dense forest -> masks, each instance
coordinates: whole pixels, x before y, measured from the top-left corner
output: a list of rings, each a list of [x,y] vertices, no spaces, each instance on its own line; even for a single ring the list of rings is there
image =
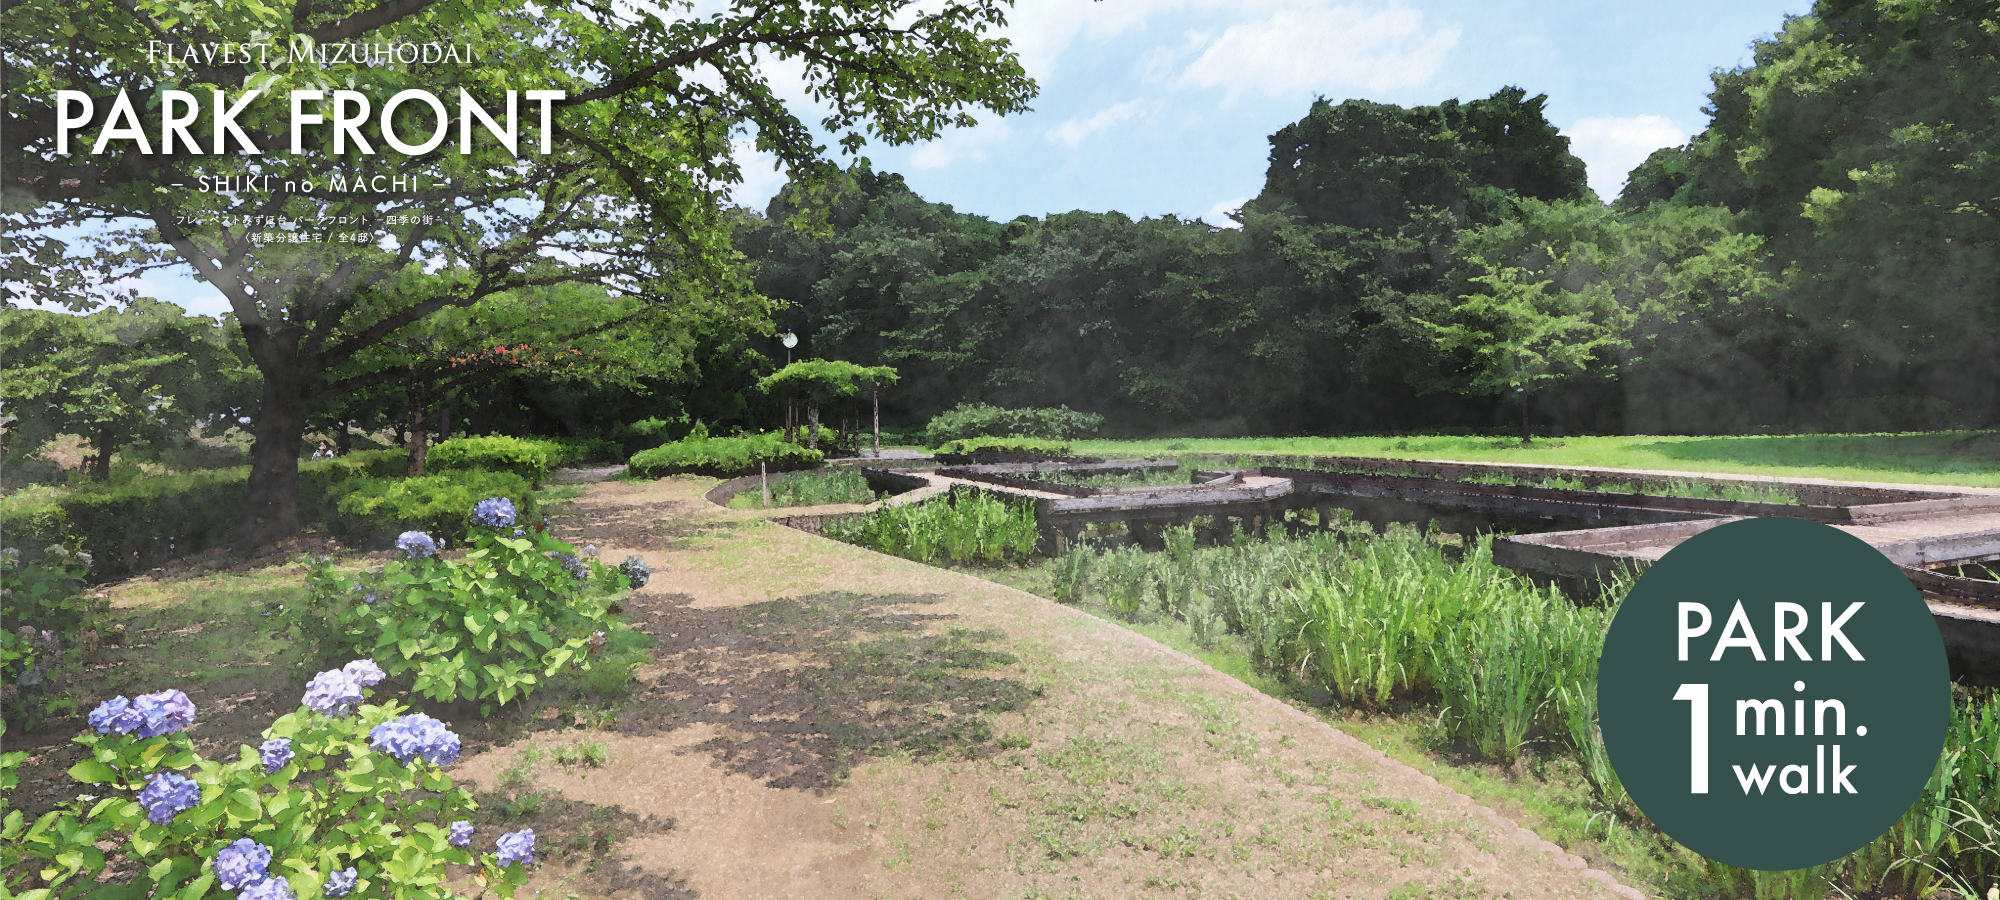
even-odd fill
[[[1338,433],[1446,429],[1653,433],[1974,428],[2000,422],[2000,43],[2000,23],[1985,0],[1823,0],[1755,46],[1752,66],[1714,73],[1707,128],[1684,146],[1656,151],[1610,203],[1587,189],[1583,164],[1544,115],[1545,97],[1511,86],[1489,97],[1422,107],[1322,99],[1271,137],[1265,187],[1226,223],[1078,211],[997,222],[918,197],[899,175],[862,166],[785,187],[764,211],[725,212],[759,315],[688,316],[686,327],[657,329],[592,287],[485,301],[477,321],[507,323],[501,334],[461,316],[428,319],[324,378],[367,388],[319,393],[307,424],[330,433],[400,427],[609,436],[619,425],[654,418],[676,427],[773,428],[779,402],[752,387],[787,357],[769,326],[802,339],[791,355],[897,367],[903,379],[882,397],[885,423],[906,430],[963,401],[1102,413],[1109,435]],[[175,321],[147,344],[128,334],[137,320],[171,323],[170,307],[155,304],[92,326],[142,358],[177,341],[225,356],[188,370],[235,373],[198,405],[256,419],[261,392],[240,338]],[[99,425],[138,401],[86,406],[60,373],[33,379],[16,377],[104,447],[126,440]],[[549,309],[590,327],[553,355]],[[13,352],[81,324],[8,328]],[[109,383],[135,362],[112,353],[99,366]]]
[[[788,189],[737,226],[736,246],[756,264],[758,290],[791,305],[779,318],[803,338],[800,354],[899,366],[906,376],[888,406],[896,418],[917,421],[962,400],[1091,410],[1120,433],[1332,433],[1397,429],[1509,426],[1525,400],[1539,428],[1639,432],[1742,432],[1768,428],[1905,429],[1987,424],[2000,417],[2000,96],[2000,31],[1986,3],[1825,0],[1755,48],[1754,66],[1715,74],[1707,131],[1651,156],[1612,204],[1587,190],[1583,166],[1543,115],[1544,98],[1510,87],[1488,98],[1409,109],[1361,100],[1316,101],[1300,120],[1273,134],[1265,187],[1229,224],[1078,211],[998,223],[917,197],[898,175],[851,168],[831,194]]]

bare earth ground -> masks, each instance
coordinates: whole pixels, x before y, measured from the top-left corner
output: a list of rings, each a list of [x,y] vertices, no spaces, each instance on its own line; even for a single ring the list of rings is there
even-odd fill
[[[464,737],[467,754],[449,773],[478,792],[479,849],[502,831],[534,827],[540,863],[522,898],[1047,898],[1090,897],[1447,898],[1640,896],[1568,854],[1360,742],[1191,659],[1119,626],[1014,589],[802,533],[701,499],[713,480],[688,477],[643,484],[597,482],[555,515],[559,535],[614,560],[639,552],[655,572],[651,583],[626,601],[624,616],[659,642],[615,717],[535,697],[481,720],[470,708],[431,708]],[[264,661],[254,646],[224,678],[182,683],[202,713],[190,736],[208,758],[228,757],[296,703],[305,678]],[[197,590],[230,591],[235,578],[291,583],[305,572],[287,557],[340,549],[309,537],[252,560],[212,551],[101,590],[117,605],[125,593],[172,598]],[[5,737],[7,747],[31,752],[10,802],[34,817],[79,788],[63,774],[82,754],[73,717]],[[198,639],[202,622],[173,630],[139,628],[92,671],[146,658],[160,677],[179,678],[177,642]],[[592,744],[604,748],[602,767],[557,760]],[[376,695],[411,702],[405,686],[387,682]],[[347,560],[366,567],[387,554],[377,551]]]
[[[594,542],[608,560],[640,552],[656,574],[626,607],[632,623],[661,641],[622,712],[605,729],[532,736],[464,759],[451,774],[494,792],[527,748],[594,739],[609,748],[604,768],[537,766],[530,777],[538,789],[627,823],[617,842],[546,861],[528,889],[553,896],[768,898],[915,897],[1549,897],[1639,895],[1540,839],[1351,738],[1143,636],[1021,591],[812,536],[703,502],[709,479],[671,478],[650,485],[594,484],[556,522],[565,539]]]

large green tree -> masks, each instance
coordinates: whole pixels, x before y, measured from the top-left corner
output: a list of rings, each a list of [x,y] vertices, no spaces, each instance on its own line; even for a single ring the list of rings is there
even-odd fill
[[[159,451],[186,441],[194,425],[232,414],[250,404],[257,381],[240,349],[213,319],[186,315],[180,306],[132,296],[123,307],[80,316],[30,309],[0,309],[0,357],[8,360],[4,378],[0,378],[0,414],[6,415],[5,456],[33,453],[57,434],[71,434],[83,437],[92,451],[90,474],[99,480],[106,478],[113,452],[140,444]]]
[[[766,305],[747,288],[729,244],[722,192],[738,178],[730,138],[745,129],[797,175],[811,179],[831,170],[809,128],[789,112],[766,76],[768,61],[791,60],[827,114],[820,124],[851,152],[871,137],[893,145],[936,137],[945,127],[973,124],[968,110],[1019,111],[1035,90],[1005,41],[986,35],[1005,20],[1001,0],[780,2],[741,0],[712,15],[609,3],[548,4],[511,0],[325,0],[191,4],[165,0],[26,0],[0,11],[7,71],[0,165],[6,166],[7,281],[45,300],[78,283],[185,265],[228,298],[263,381],[243,544],[263,544],[298,530],[296,446],[316,396],[371,387],[397,376],[392,369],[336,374],[366,351],[404,338],[437,313],[534,286],[583,281],[672,310],[684,329],[719,320],[768,328]],[[224,110],[202,103],[184,141],[148,147],[123,129],[119,92],[135,98],[151,138],[175,88],[202,101],[223,90],[232,104],[261,90],[224,129]],[[300,103],[302,111],[352,118],[356,101],[381,111],[399,91],[443,88],[444,110],[406,101],[391,122],[406,143],[395,150],[377,114],[347,128],[292,123],[291,91],[354,91]],[[458,101],[467,96],[496,118],[508,107],[508,91],[562,91],[560,101],[523,96],[513,148],[492,137]],[[86,270],[58,266],[66,226],[113,224]],[[78,90],[92,98],[90,122],[62,139],[57,90]],[[260,44],[276,52],[160,59],[159,45],[176,47]],[[292,48],[396,46],[419,47],[416,57],[292,54]],[[296,235],[352,233],[365,240],[291,243]],[[413,269],[431,276],[415,294],[395,289]],[[248,178],[218,191],[200,176]],[[426,150],[415,145],[435,130],[449,138]],[[478,134],[467,149],[455,124]]]
[[[1844,395],[1929,395],[1952,401],[1966,419],[2000,419],[2000,115],[2000,18],[1985,0],[1818,0],[1808,15],[1790,18],[1773,38],[1755,44],[1753,66],[1715,74],[1708,128],[1685,147],[1659,151],[1634,174],[1620,203],[1633,208],[1660,201],[1683,205],[1721,205],[1743,214],[1746,229],[1761,236],[1792,277],[1782,304],[1807,327],[1824,357],[1795,385],[1803,402],[1821,404]]]

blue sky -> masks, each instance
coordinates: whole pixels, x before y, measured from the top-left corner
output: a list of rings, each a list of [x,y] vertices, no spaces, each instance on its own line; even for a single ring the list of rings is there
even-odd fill
[[[922,197],[998,220],[1076,210],[1117,211],[1136,217],[1172,214],[1227,226],[1227,213],[1261,190],[1271,133],[1303,116],[1316,95],[1336,101],[1353,97],[1408,106],[1488,96],[1507,84],[1548,95],[1547,114],[1587,164],[1590,183],[1606,202],[1615,196],[1629,169],[1658,147],[1676,145],[1706,125],[1705,105],[1712,70],[1749,64],[1751,41],[1780,29],[1786,15],[1809,12],[1810,0],[1557,0],[1553,2],[1419,0],[1017,0],[1005,32],[1041,89],[1030,112],[1003,118],[982,114],[980,124],[919,146],[866,148],[876,170],[900,172]],[[154,273],[138,285],[141,291],[207,316],[228,310],[219,294],[183,271]],[[785,179],[749,150],[747,140],[738,144],[746,178],[734,194],[739,203],[761,210]],[[820,115],[797,86],[794,67],[776,61],[766,68],[801,118],[816,122]]]
[[[1786,15],[1809,12],[1810,0],[1649,0],[1538,2],[1428,0],[1017,0],[1006,32],[1042,89],[1031,113],[983,118],[980,125],[917,147],[869,147],[875,169],[900,172],[923,197],[1000,220],[1078,209],[1203,218],[1212,224],[1261,189],[1271,133],[1303,116],[1316,95],[1336,101],[1353,97],[1408,106],[1484,97],[1509,84],[1548,96],[1547,114],[1588,165],[1590,184],[1608,202],[1631,168],[1657,147],[1680,144],[1707,124],[1703,112],[1712,70],[1749,64],[1751,41],[1780,29]],[[760,210],[784,179],[763,165],[749,165],[737,201]]]

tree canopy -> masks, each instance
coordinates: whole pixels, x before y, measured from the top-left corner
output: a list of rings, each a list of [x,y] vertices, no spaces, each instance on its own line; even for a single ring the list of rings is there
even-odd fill
[[[0,163],[7,168],[6,280],[32,297],[88,308],[90,285],[184,264],[226,296],[264,382],[244,539],[260,545],[297,530],[295,446],[315,398],[391,381],[401,373],[360,365],[372,349],[404,339],[432,316],[511,292],[568,282],[590,283],[661,309],[683,331],[717,320],[748,331],[769,327],[766,301],[749,290],[729,241],[722,191],[738,178],[730,138],[743,130],[805,180],[830,172],[824,149],[778,98],[762,64],[777,59],[799,63],[807,91],[830,110],[821,123],[849,151],[869,136],[892,145],[933,138],[947,126],[972,124],[971,108],[1016,112],[1035,91],[1006,42],[984,34],[1005,20],[998,0],[966,0],[922,8],[903,0],[773,3],[744,0],[713,16],[598,3],[553,6],[510,0],[421,3],[182,4],[166,0],[27,0],[0,13],[9,68]],[[159,45],[262,45],[275,51],[168,63],[148,55]],[[83,222],[113,226],[92,255],[75,254],[58,235]],[[456,103],[403,102],[387,121],[364,110],[389,108],[401,91],[456,88]],[[193,114],[185,139],[156,148],[145,141],[155,121]],[[296,49],[416,46],[416,57],[299,53]],[[168,98],[186,90],[189,106],[139,114],[117,97]],[[57,91],[77,91],[90,100],[87,124],[66,126],[83,105]],[[515,139],[509,147],[465,103],[496,120]],[[342,125],[295,119],[294,108],[331,119],[362,119]],[[582,337],[551,318],[554,342]],[[474,139],[393,143],[432,134]],[[213,94],[241,107],[198,104]]]

